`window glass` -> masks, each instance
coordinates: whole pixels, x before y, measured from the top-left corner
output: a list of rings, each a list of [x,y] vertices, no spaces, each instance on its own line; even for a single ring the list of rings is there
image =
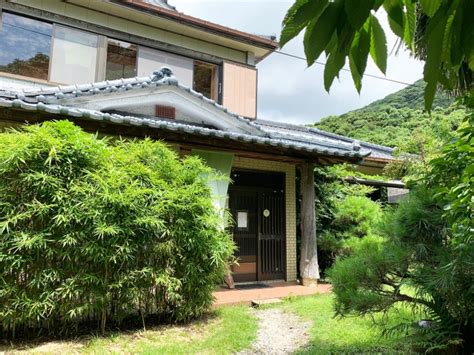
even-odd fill
[[[57,25],[56,24],[54,32],[51,73],[50,78],[51,81],[67,84],[79,84],[83,83],[94,82],[96,72],[98,49],[98,36],[93,34]]]
[[[193,89],[196,91],[201,93],[205,96],[214,100],[218,99],[217,98],[217,66],[212,64],[203,62],[195,61],[194,66]]]
[[[153,72],[158,70],[163,66],[167,66],[171,68],[175,76],[181,84],[188,87],[192,87],[193,77],[193,60],[189,58],[184,57],[144,47],[139,47],[138,56],[138,76],[147,76],[152,75]]]
[[[110,39],[108,40],[106,70],[106,79],[111,80],[123,78],[128,78],[136,76],[136,67],[137,49],[136,45],[121,41]]]
[[[0,71],[15,74],[48,80],[49,60],[52,31],[52,25],[44,22],[8,13],[2,13],[2,25],[0,33]]]

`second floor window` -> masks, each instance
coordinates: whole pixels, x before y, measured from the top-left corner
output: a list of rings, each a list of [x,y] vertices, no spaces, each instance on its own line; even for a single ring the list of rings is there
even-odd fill
[[[52,25],[48,23],[21,16],[3,12],[0,35],[0,71],[29,77],[47,80],[48,78],[52,32]]]
[[[107,51],[106,74],[106,80],[111,80],[123,78],[136,77],[137,51],[137,46],[126,42],[110,39],[108,40]]]
[[[198,61],[194,61],[194,66],[193,89],[198,92],[211,99],[217,101],[217,84],[218,80],[217,75],[217,66],[213,64]]]

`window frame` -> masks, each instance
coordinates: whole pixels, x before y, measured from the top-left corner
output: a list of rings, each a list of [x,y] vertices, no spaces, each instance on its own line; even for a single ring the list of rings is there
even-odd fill
[[[19,12],[11,11],[0,8],[0,31],[4,30],[3,29],[4,23],[4,15],[5,13],[20,17],[26,18],[51,25],[51,30],[50,43],[48,57],[48,68],[47,79],[40,78],[27,76],[20,74],[5,72],[0,70],[0,75],[5,77],[9,77],[20,80],[26,80],[31,82],[48,83],[54,83],[50,81],[51,64],[52,62],[53,40],[55,23],[47,20]]]
[[[223,67],[224,59],[220,58],[216,58],[216,60],[208,60],[200,58],[198,55],[194,56],[164,49],[158,46],[154,47],[150,41],[150,45],[143,44],[139,41],[130,41],[126,39],[122,39],[119,32],[114,36],[110,36],[97,31],[92,31],[65,21],[55,22],[42,16],[32,14],[14,9],[10,9],[0,8],[0,30],[2,29],[3,21],[3,14],[7,13],[18,16],[49,24],[52,26],[51,39],[49,51],[48,75],[46,79],[32,77],[0,71],[0,77],[10,77],[14,79],[25,81],[57,85],[63,85],[66,83],[51,81],[52,58],[56,25],[98,36],[99,42],[97,49],[97,61],[95,73],[95,82],[106,80],[107,52],[109,39],[130,44],[136,46],[136,57],[135,70],[138,75],[138,55],[140,47],[156,50],[168,54],[189,59],[193,61],[193,73],[191,89],[194,87],[194,64],[198,62],[215,66],[216,70],[215,79],[216,87],[215,94],[212,100],[222,104],[223,96]]]
[[[211,88],[211,95],[210,99],[220,103],[221,87],[222,87],[221,82],[221,77],[222,73],[221,68],[222,66],[217,64],[211,63],[205,61],[193,59],[193,72],[192,89],[195,90],[195,68],[196,64],[200,64],[206,66],[212,67]],[[212,88],[212,80],[214,83],[215,88]]]

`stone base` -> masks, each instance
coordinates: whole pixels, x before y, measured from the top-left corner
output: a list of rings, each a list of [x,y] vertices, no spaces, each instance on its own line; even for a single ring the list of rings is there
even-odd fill
[[[318,284],[318,279],[304,278],[303,278],[301,283],[303,286],[310,287],[316,287]]]

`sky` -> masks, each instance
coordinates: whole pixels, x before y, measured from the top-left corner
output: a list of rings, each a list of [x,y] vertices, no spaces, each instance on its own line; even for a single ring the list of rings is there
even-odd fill
[[[404,85],[389,82],[368,77],[364,77],[362,90],[359,96],[356,90],[349,72],[341,72],[340,79],[336,79],[329,93],[325,91],[323,83],[323,66],[317,65],[308,68],[304,60],[292,58],[277,53],[273,53],[257,65],[258,71],[258,96],[257,100],[258,118],[290,123],[307,124],[316,122],[322,118],[331,115],[338,115],[364,106],[389,94],[402,89]],[[279,35],[283,17],[293,1],[271,0],[168,0],[180,12],[254,34]],[[385,13],[378,11],[377,16],[386,31],[389,54],[386,78],[411,83],[421,78],[423,63],[412,58],[403,50],[395,53],[396,38],[389,30]],[[299,56],[304,57],[302,34],[285,46],[281,51]],[[384,76],[370,59],[365,72],[379,76]],[[324,54],[319,60],[325,62]]]

